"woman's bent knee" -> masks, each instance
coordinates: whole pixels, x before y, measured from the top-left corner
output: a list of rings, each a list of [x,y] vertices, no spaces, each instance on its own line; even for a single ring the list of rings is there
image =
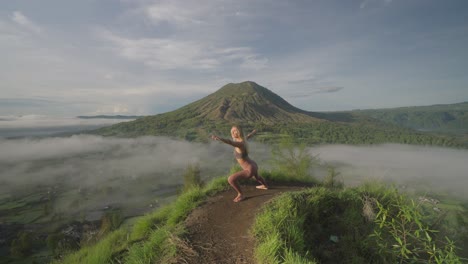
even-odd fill
[[[232,175],[228,177],[228,182],[229,184],[233,184],[235,180],[234,175]]]

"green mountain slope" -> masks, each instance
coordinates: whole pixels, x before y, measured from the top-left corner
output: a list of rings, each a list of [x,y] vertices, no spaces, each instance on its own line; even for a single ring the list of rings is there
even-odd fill
[[[143,117],[133,121],[121,123],[96,130],[93,133],[105,136],[115,136],[130,137],[148,135],[158,135],[182,138],[187,140],[206,141],[211,133],[217,133],[228,135],[230,127],[234,124],[240,124],[247,130],[255,128],[261,132],[256,139],[265,142],[277,141],[286,136],[292,136],[295,140],[309,144],[324,143],[369,144],[391,142],[419,144],[432,144],[448,146],[460,146],[461,143],[448,137],[430,135],[384,122],[360,113],[348,112],[321,113],[305,111],[295,107],[273,92],[253,82],[249,81],[235,84],[231,83],[224,86],[217,91],[199,100],[173,111],[156,115]]]
[[[468,102],[463,102],[461,103],[425,106],[405,107],[385,109],[374,109],[353,111],[355,112],[353,113],[366,115],[380,120],[402,126],[419,130],[444,132],[455,133],[468,133]]]

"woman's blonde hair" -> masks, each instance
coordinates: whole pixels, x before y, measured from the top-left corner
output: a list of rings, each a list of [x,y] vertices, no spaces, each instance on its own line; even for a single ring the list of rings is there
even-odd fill
[[[244,133],[243,132],[243,128],[242,130],[241,126],[237,125],[233,125],[231,129],[234,128],[236,128],[239,132],[239,136],[243,139],[241,140],[245,141]]]
[[[239,135],[244,143],[245,150],[248,154],[248,151],[247,138],[245,138],[243,130],[241,126],[239,125],[233,125],[231,129],[234,128],[235,128],[239,131]]]

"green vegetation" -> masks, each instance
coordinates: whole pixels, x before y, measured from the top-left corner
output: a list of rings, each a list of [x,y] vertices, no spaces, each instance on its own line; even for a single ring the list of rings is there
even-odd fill
[[[316,187],[300,192],[284,194],[276,198],[264,208],[263,212],[257,216],[253,229],[257,242],[255,253],[258,263],[417,263],[461,263],[461,259],[456,255],[454,243],[432,228],[441,217],[434,211],[424,213],[413,201],[393,188],[377,184],[367,184],[356,188],[344,189]]]
[[[406,107],[386,109],[378,109],[360,110],[354,111],[354,113],[366,115],[388,123],[396,124],[397,125],[419,130],[435,131],[456,134],[464,134],[468,133],[468,102],[463,102],[463,103],[444,105],[421,106],[415,107]]]
[[[298,181],[306,181],[311,179],[310,171],[313,166],[318,164],[318,158],[310,156],[306,148],[305,144],[301,144],[298,146],[294,145],[291,138],[285,138],[280,144],[274,147],[272,153],[272,162],[276,168],[276,170],[282,174],[287,176]]]

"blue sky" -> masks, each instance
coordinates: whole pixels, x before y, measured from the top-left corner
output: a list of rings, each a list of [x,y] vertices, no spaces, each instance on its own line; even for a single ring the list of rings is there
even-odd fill
[[[348,0],[344,1],[200,0],[195,1],[97,0],[65,1],[61,0],[23,1],[0,1],[0,115],[42,115],[65,116],[104,114],[146,115],[170,111],[214,92],[226,83],[250,80],[270,89],[297,107],[313,111],[326,111],[422,105],[468,101],[468,2],[463,0]]]

